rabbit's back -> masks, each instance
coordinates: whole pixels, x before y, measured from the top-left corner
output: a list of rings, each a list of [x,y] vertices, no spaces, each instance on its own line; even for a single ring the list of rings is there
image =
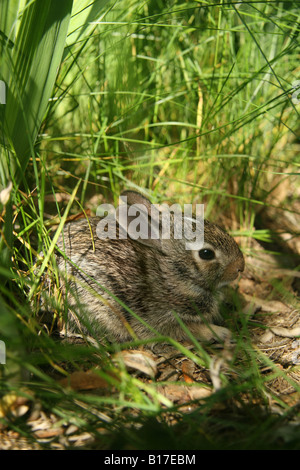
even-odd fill
[[[67,278],[63,281],[64,289],[68,289],[67,295],[69,307],[74,310],[69,316],[69,324],[71,331],[76,324],[86,331],[81,322],[77,321],[76,315],[85,316],[87,325],[90,325],[95,334],[112,333],[117,339],[129,339],[130,334],[126,331],[126,325],[131,315],[129,311],[133,306],[139,310],[143,310],[146,302],[147,283],[137,270],[137,261],[140,257],[138,248],[128,239],[104,240],[97,237],[96,231],[100,218],[95,217],[88,220],[84,219],[67,225],[57,244],[59,248],[66,256],[57,256],[59,271],[65,273]]]

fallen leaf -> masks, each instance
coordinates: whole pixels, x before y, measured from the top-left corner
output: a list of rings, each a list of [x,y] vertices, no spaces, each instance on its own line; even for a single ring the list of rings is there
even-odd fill
[[[92,371],[76,371],[71,374],[67,377],[60,380],[59,383],[64,387],[70,387],[74,390],[88,390],[100,388],[108,388],[112,385],[102,377],[96,373]],[[106,374],[113,376],[110,372]]]
[[[56,428],[44,430],[40,430],[35,432],[34,434],[37,438],[42,439],[46,439],[58,436],[58,435],[62,435],[64,432],[63,428],[59,427],[61,428]]]
[[[191,360],[187,359],[188,360],[183,361],[182,365],[182,369],[183,377],[186,383],[191,383],[195,382],[193,378],[194,371],[195,369],[195,365]]]
[[[222,388],[222,383],[220,375],[221,369],[222,367],[225,363],[224,358],[220,357],[216,357],[218,358],[213,358],[211,359],[210,368],[210,375],[213,386],[215,391],[216,391]]]
[[[0,418],[4,418],[6,416],[10,413],[17,417],[23,416],[27,412],[29,408],[28,401],[28,397],[21,396],[14,392],[10,392],[2,397],[0,401]]]
[[[256,309],[260,308],[265,312],[271,313],[280,312],[286,312],[290,311],[290,307],[289,307],[282,302],[276,300],[272,300],[268,301],[260,298],[250,296],[244,293],[244,297],[246,301],[253,305],[254,309]]]
[[[267,330],[259,339],[260,342],[263,343],[267,343],[269,342],[274,338],[274,334],[271,332],[273,331]]]
[[[11,191],[13,186],[11,181],[10,181],[7,187],[0,191],[0,203],[2,203],[2,205],[6,205],[9,199]]]
[[[300,327],[291,328],[277,327],[270,327],[271,332],[274,333],[274,334],[282,337],[293,338],[300,336]]]
[[[136,370],[152,378],[156,377],[157,371],[157,361],[156,356],[147,351],[139,350],[124,350],[114,355],[113,359],[118,362],[120,361],[125,364],[126,367]]]
[[[193,400],[206,398],[212,394],[212,390],[208,388],[194,384],[193,386],[188,386],[184,384],[166,384],[158,387],[157,391],[167,398],[172,402],[182,404]]]

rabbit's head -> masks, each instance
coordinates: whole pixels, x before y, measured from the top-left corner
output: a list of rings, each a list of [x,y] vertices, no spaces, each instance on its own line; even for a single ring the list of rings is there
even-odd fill
[[[161,268],[165,270],[165,275],[169,275],[171,279],[179,276],[185,282],[187,287],[189,283],[207,290],[216,290],[234,280],[244,269],[244,259],[243,255],[234,239],[219,226],[204,219],[196,219],[181,213],[170,213],[166,208],[162,210],[151,204],[149,200],[136,191],[125,191],[121,196],[122,200],[126,198],[126,227],[121,216],[117,215],[120,227],[125,230],[130,238],[151,249],[155,256],[160,258]],[[136,232],[137,222],[140,229]],[[196,241],[191,241],[191,234]],[[136,219],[137,211],[140,215]],[[133,205],[136,210],[132,211]]]

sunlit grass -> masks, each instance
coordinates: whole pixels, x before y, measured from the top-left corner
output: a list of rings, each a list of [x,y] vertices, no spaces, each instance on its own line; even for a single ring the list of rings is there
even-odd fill
[[[299,160],[296,136],[299,129],[299,108],[291,99],[298,71],[298,43],[299,23],[296,3],[252,2],[212,4],[176,1],[171,4],[160,1],[142,3],[132,0],[105,4],[99,16],[78,37],[77,18],[72,18],[67,43],[51,97],[36,142],[30,142],[32,156],[24,157],[22,178],[17,181],[5,163],[16,156],[7,141],[1,149],[1,185],[9,178],[13,180],[12,205],[5,208],[13,223],[12,266],[1,266],[1,334],[8,346],[8,367],[4,372],[1,392],[32,390],[45,409],[95,435],[103,448],[126,445],[130,439],[139,449],[147,445],[147,439],[159,446],[151,430],[157,427],[165,433],[170,446],[187,448],[195,434],[194,446],[211,448],[256,447],[275,447],[279,437],[271,431],[286,422],[268,412],[268,395],[266,385],[271,375],[286,378],[286,374],[252,347],[248,332],[249,320],[238,313],[234,322],[237,329],[235,355],[228,360],[228,372],[221,375],[222,388],[200,403],[195,413],[187,414],[183,405],[175,406],[159,392],[157,382],[146,383],[130,375],[124,368],[118,371],[115,394],[110,397],[72,391],[61,386],[59,380],[71,370],[84,370],[87,361],[100,375],[117,369],[107,354],[119,349],[116,345],[104,349],[100,344],[84,346],[63,344],[50,334],[55,330],[55,321],[67,314],[59,288],[44,293],[43,275],[52,276],[54,286],[58,279],[53,253],[55,242],[68,216],[89,210],[93,214],[101,201],[116,201],[122,189],[144,189],[154,202],[205,203],[206,215],[240,238],[245,253],[251,252],[250,241],[254,239],[266,245],[273,240],[272,230],[256,227],[256,216],[263,207],[270,207],[282,213],[292,212],[289,197],[272,198],[284,180],[289,179],[291,188],[298,189]],[[192,338],[195,351],[171,342],[180,352],[200,366],[209,368],[210,349],[204,349]],[[49,325],[39,319],[42,297],[55,313]],[[166,424],[172,412],[176,416],[178,435]],[[29,434],[25,424],[12,421],[12,427],[25,435]],[[274,287],[283,300],[288,294],[280,283]],[[289,410],[279,397],[273,397],[288,416]],[[98,433],[99,418],[107,434]],[[144,434],[136,432],[139,426],[149,431]],[[2,228],[2,246],[7,246]],[[39,262],[39,254],[44,251],[44,258]],[[236,298],[237,312],[242,308]],[[223,409],[232,411],[230,417]]]

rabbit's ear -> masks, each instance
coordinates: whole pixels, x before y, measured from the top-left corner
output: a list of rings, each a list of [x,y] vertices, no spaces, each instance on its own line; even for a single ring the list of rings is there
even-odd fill
[[[137,204],[142,204],[146,207],[148,212],[152,211],[151,210],[151,202],[144,196],[140,193],[136,191],[130,190],[126,190],[121,193],[120,197],[122,200],[124,202],[129,206]]]
[[[132,191],[124,191],[120,197],[122,204],[119,204],[116,214],[117,220],[121,229],[123,229],[128,236],[140,243],[154,248],[161,249],[160,220],[160,214],[158,209],[146,198],[139,193]]]

